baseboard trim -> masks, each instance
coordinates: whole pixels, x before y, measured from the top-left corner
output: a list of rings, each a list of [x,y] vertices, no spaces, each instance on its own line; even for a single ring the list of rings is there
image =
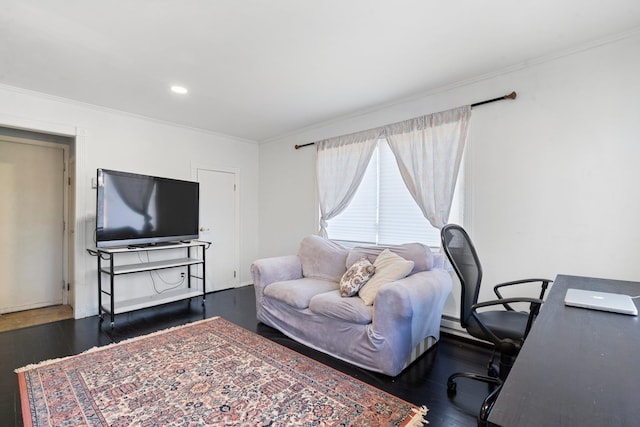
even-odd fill
[[[459,319],[452,316],[443,315],[441,319],[441,332],[446,333],[450,335],[455,335],[466,339],[475,341],[482,342],[469,334],[467,332],[460,324]]]

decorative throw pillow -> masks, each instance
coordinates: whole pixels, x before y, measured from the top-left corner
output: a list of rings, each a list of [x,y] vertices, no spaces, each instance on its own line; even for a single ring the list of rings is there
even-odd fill
[[[351,297],[357,294],[361,287],[365,285],[370,278],[375,272],[375,268],[368,259],[362,257],[362,259],[354,263],[345,273],[342,277],[340,283],[340,293],[342,297]]]
[[[412,270],[415,262],[406,260],[403,258],[387,249],[384,249],[376,259],[373,264],[375,268],[375,275],[360,289],[359,294],[360,298],[368,305],[373,305],[378,292],[381,287],[386,284],[406,277]]]

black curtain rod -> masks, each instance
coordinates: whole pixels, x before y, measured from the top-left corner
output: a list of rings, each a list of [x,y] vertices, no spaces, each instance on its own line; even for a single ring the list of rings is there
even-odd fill
[[[472,108],[486,104],[495,102],[508,99],[516,99],[517,93],[514,91],[509,94],[496,98],[479,102],[472,104],[471,105]]]
[[[516,99],[517,95],[518,94],[514,91],[509,94],[499,97],[471,104],[471,108],[477,107],[483,105],[491,103],[508,99]],[[296,144],[294,147],[297,151],[297,149],[313,145],[315,145],[315,142],[310,142],[312,143],[308,143],[299,145]]]

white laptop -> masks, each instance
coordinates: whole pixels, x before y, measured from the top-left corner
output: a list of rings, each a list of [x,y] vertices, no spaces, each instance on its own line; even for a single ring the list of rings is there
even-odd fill
[[[564,301],[565,305],[590,309],[620,313],[631,315],[638,315],[638,309],[629,295],[600,292],[588,290],[574,289],[568,289]]]

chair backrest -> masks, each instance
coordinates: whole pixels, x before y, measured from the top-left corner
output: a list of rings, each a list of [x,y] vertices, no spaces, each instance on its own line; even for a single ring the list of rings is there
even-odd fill
[[[441,231],[441,240],[445,253],[452,265],[461,283],[461,303],[460,322],[462,327],[466,328],[472,312],[471,307],[477,303],[482,277],[482,269],[481,264],[475,249],[467,233],[461,226],[453,224],[448,224],[443,227]]]

